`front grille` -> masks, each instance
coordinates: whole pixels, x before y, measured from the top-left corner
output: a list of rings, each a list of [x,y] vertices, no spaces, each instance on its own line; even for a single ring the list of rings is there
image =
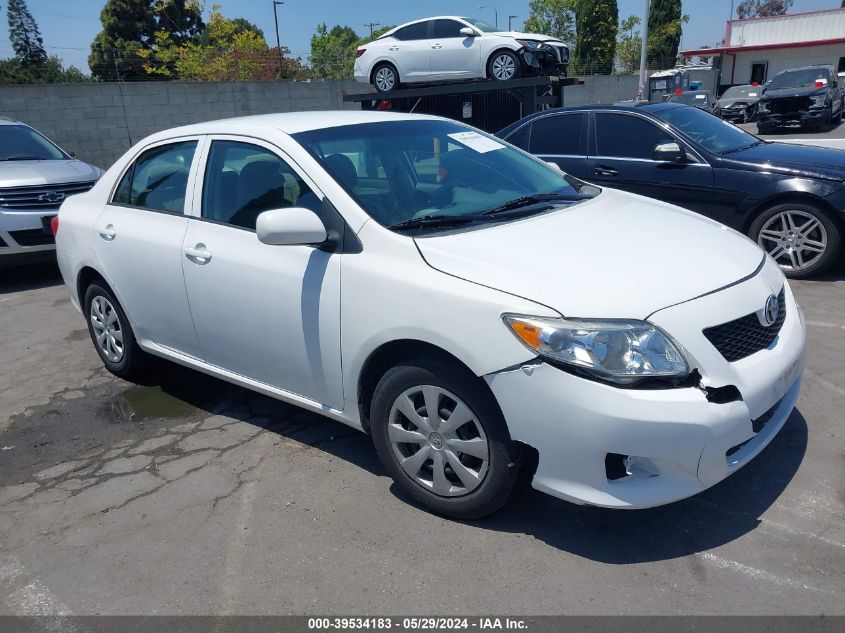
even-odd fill
[[[775,322],[770,326],[763,326],[755,312],[729,322],[704,329],[703,334],[716,348],[728,362],[733,362],[747,357],[770,346],[777,336],[784,322],[786,313],[785,306],[785,289],[782,289],[778,297],[778,316]]]
[[[557,56],[560,63],[565,64],[569,64],[569,49],[564,46],[558,46],[554,48],[556,48],[557,52]]]
[[[769,102],[768,106],[771,111],[776,114],[797,114],[810,108],[810,99],[807,97],[793,97],[773,100]]]
[[[27,229],[29,230],[10,231],[11,237],[21,246],[25,247],[46,245],[55,243],[54,235],[46,233],[41,229]]]
[[[14,209],[27,210],[54,209],[59,207],[67,196],[85,192],[91,189],[95,183],[93,180],[86,182],[66,183],[51,185],[44,185],[0,188],[0,207]]]

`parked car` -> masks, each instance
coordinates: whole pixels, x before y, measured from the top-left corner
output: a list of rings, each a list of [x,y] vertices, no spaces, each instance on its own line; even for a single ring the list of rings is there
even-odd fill
[[[482,516],[500,507],[523,476],[541,491],[574,502],[617,508],[651,507],[690,496],[715,484],[747,463],[771,441],[793,409],[800,387],[805,339],[804,320],[780,269],[753,242],[709,219],[648,198],[594,187],[469,126],[437,117],[373,112],[311,112],[259,116],[205,123],[162,132],[140,142],[114,164],[93,189],[64,203],[56,226],[60,268],[74,305],[83,312],[94,346],[108,370],[123,378],[136,378],[154,354],[370,432],[381,462],[405,495],[435,512],[458,519]]]
[[[843,88],[832,66],[810,66],[801,68],[787,70],[777,74],[767,85],[758,103],[758,133],[763,134],[782,128],[813,127],[820,130],[825,130],[842,121],[843,109]]]
[[[692,106],[712,114],[715,113],[718,115],[715,98],[709,90],[694,90],[671,95],[668,100],[669,102]]]
[[[511,143],[561,167],[565,172],[594,183],[652,197],[701,213],[749,236],[774,258],[789,277],[802,278],[818,275],[834,262],[841,251],[842,234],[845,229],[845,153],[841,150],[765,141],[700,110],[672,103],[654,104],[627,104],[549,110],[529,116],[497,133]]]
[[[755,119],[757,111],[757,104],[764,89],[758,85],[741,85],[729,88],[716,102],[716,110],[721,118],[733,122],[746,123]]]
[[[397,89],[401,83],[437,82],[472,79],[512,80],[524,75],[554,74],[565,75],[569,61],[569,48],[556,38],[539,34],[503,31],[481,20],[463,17],[443,16],[419,20],[401,25],[357,49],[354,74],[357,81],[374,85],[378,91],[389,92]]]
[[[54,239],[50,229],[50,221],[67,197],[90,189],[101,173],[98,168],[75,159],[34,129],[20,122],[0,117],[0,268],[40,261],[55,261]]]

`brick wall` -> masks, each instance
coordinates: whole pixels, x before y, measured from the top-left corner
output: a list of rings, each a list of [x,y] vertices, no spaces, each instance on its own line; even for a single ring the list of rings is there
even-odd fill
[[[184,83],[180,82],[108,83],[69,85],[0,85],[0,114],[20,120],[35,127],[69,152],[73,152],[81,159],[106,168],[133,144],[149,134],[175,126],[230,117],[276,112],[357,108],[357,104],[342,104],[341,90],[358,91],[365,87],[352,81],[309,82]]]

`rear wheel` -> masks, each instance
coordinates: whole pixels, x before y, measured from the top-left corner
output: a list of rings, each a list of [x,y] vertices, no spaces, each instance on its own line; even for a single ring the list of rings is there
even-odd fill
[[[391,92],[399,88],[399,76],[397,70],[392,64],[386,63],[377,65],[373,72],[373,86],[380,92]]]
[[[387,371],[375,388],[371,412],[371,430],[376,450],[383,465],[402,491],[425,508],[438,514],[457,519],[471,519],[491,514],[505,504],[515,484],[519,470],[516,447],[511,441],[503,417],[491,395],[478,383],[478,379],[462,367],[440,359],[423,357],[407,361]]]
[[[840,230],[834,221],[821,209],[809,203],[788,202],[773,206],[762,212],[752,224],[749,233],[750,237],[780,265],[786,275],[792,278],[805,278],[817,275],[830,266],[839,254],[841,239]]]
[[[489,59],[487,71],[488,78],[498,81],[506,81],[519,78],[521,74],[521,65],[519,59],[513,52],[506,50],[503,50],[495,52]]]
[[[99,283],[93,282],[86,290],[84,303],[89,333],[97,351],[107,369],[118,377],[132,381],[142,377],[149,364],[149,356],[138,346],[129,322],[122,308],[112,292]]]

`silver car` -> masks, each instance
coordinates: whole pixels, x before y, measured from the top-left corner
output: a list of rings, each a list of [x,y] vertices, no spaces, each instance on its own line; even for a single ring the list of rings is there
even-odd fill
[[[31,262],[55,260],[55,245],[50,223],[64,200],[71,195],[90,190],[103,172],[99,168],[75,159],[34,129],[18,121],[0,118],[0,268]]]

